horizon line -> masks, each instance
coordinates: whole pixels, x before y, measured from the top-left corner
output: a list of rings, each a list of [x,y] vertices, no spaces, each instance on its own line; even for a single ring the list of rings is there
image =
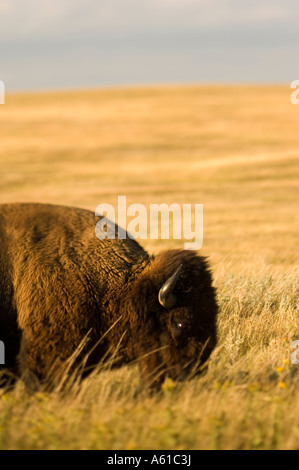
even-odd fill
[[[274,87],[283,87],[287,86],[290,87],[291,82],[276,81],[243,81],[239,81],[199,82],[189,81],[191,82],[153,82],[118,84],[112,84],[77,86],[72,86],[29,88],[25,88],[9,89],[5,83],[6,95],[21,94],[33,94],[79,92],[106,91],[119,90],[123,90],[127,89],[131,90],[135,89],[166,88],[173,88],[180,87],[178,88],[197,87],[265,87],[269,86]]]

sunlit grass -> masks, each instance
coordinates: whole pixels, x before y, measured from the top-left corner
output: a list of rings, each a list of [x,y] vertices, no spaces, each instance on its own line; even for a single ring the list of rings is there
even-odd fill
[[[6,104],[0,108],[1,155],[0,160],[0,202],[19,201],[37,201],[79,206],[94,210],[102,201],[117,206],[117,195],[127,195],[127,204],[142,203],[148,208],[150,203],[204,203],[204,242],[202,252],[210,258],[220,309],[218,329],[219,343],[211,358],[208,373],[185,384],[167,381],[157,395],[149,396],[142,390],[137,366],[102,371],[79,384],[75,382],[67,393],[60,392],[28,394],[19,382],[14,390],[0,390],[0,449],[299,449],[299,366],[291,363],[291,342],[299,337],[298,298],[298,215],[299,153],[298,108],[290,104],[288,87],[216,87],[188,87],[148,88],[6,96]],[[141,242],[151,253],[171,247],[183,247],[183,241],[149,240]]]
[[[238,278],[224,279],[218,284],[220,309],[219,326],[219,344],[213,354],[208,373],[185,384],[165,381],[159,394],[151,396],[145,394],[140,386],[137,366],[125,367],[119,370],[104,371],[91,378],[85,379],[81,385],[76,383],[67,393],[38,393],[29,396],[20,382],[14,391],[3,392],[0,398],[0,414],[1,418],[0,447],[4,448],[153,449],[214,449],[237,448],[243,449],[270,448],[298,448],[298,394],[299,374],[298,367],[290,362],[290,344],[299,334],[296,312],[297,293],[296,288],[297,272],[291,272],[287,278],[243,279]]]

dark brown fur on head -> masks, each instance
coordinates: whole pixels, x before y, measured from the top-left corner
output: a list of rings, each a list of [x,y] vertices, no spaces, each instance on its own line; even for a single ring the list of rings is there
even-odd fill
[[[182,379],[201,370],[203,365],[216,345],[217,336],[216,329],[217,307],[215,292],[206,259],[191,251],[177,250],[170,250],[153,257],[142,273],[134,281],[126,302],[128,313],[127,317],[132,319],[132,335],[133,343],[130,347],[139,358],[142,375],[146,382],[157,385],[167,376],[176,379]],[[165,308],[159,303],[158,294],[165,281],[171,276],[180,265],[182,266],[175,288],[177,302],[175,306],[169,309]]]
[[[76,365],[89,355],[84,363],[86,373],[106,358],[113,356],[117,365],[138,361],[144,384],[157,387],[166,376],[179,380],[199,371],[201,366],[208,358],[216,343],[216,327],[217,307],[215,293],[206,259],[191,251],[172,250],[150,257],[136,241],[130,239],[100,240],[95,237],[95,225],[97,220],[92,212],[81,209],[39,204],[9,204],[0,206],[0,339],[5,343],[6,367],[29,382],[33,378],[42,381],[54,382],[65,370],[66,363],[77,349]],[[164,284],[175,272],[180,265],[173,293],[177,302],[170,308],[163,306],[159,300],[159,291]]]

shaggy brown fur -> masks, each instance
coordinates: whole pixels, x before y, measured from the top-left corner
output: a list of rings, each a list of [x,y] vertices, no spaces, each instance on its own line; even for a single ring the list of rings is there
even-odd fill
[[[99,240],[95,235],[95,225],[98,220],[92,212],[81,209],[40,204],[8,204],[0,206],[0,339],[5,343],[6,367],[27,379],[33,376],[41,380],[53,380],[85,337],[87,341],[77,358],[77,362],[88,354],[84,370],[89,371],[104,358],[109,358],[118,350],[118,365],[138,360],[142,377],[148,385],[159,385],[166,376],[181,379],[207,360],[216,343],[216,324],[217,308],[215,293],[206,260],[191,251],[173,250],[164,252],[155,257],[150,257],[139,244],[128,237],[124,240]],[[175,290],[178,301],[176,307],[166,310],[158,301],[159,290],[180,264],[183,265]]]

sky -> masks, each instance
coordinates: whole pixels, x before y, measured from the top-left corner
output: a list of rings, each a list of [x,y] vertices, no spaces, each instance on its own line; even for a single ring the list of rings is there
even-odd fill
[[[146,84],[207,83],[287,83],[299,78],[299,4],[297,0],[92,0],[0,0],[0,78],[5,84],[6,90],[33,90],[79,88]]]

